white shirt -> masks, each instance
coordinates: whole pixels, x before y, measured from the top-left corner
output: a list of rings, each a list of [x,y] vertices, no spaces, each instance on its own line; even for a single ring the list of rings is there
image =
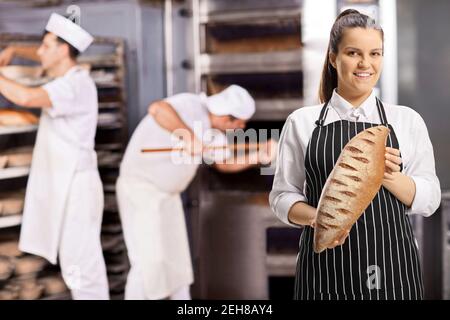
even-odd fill
[[[435,172],[435,165],[433,149],[426,126],[421,116],[411,108],[383,103],[388,123],[393,127],[398,140],[403,163],[403,173],[414,180],[416,187],[416,192],[414,200],[407,213],[429,216],[435,212],[440,203],[441,195],[440,184]],[[281,134],[278,153],[278,160],[272,190],[269,197],[271,208],[282,221],[293,226],[288,220],[288,213],[293,204],[297,202],[308,202],[305,193],[305,174],[304,157],[306,149],[320,114],[323,104],[301,108],[295,111],[288,117]],[[343,120],[381,124],[376,103],[376,98],[374,92],[361,104],[359,108],[355,108],[348,102],[334,91],[328,107],[328,112],[324,125],[337,121]]]
[[[184,191],[193,178],[199,165],[202,161],[201,157],[194,159],[189,155],[182,152],[170,152],[142,153],[141,149],[181,147],[179,141],[175,139],[171,132],[164,129],[156,122],[152,116],[148,115],[138,124],[131,138],[121,164],[120,172],[121,176],[130,176],[144,179],[150,182],[161,190],[170,193],[178,193]],[[217,130],[212,130],[208,110],[206,106],[206,96],[202,94],[180,93],[164,100],[173,107],[186,125],[193,130],[198,139],[202,139],[205,145],[226,145],[226,136]],[[211,161],[226,158],[227,154],[223,152],[216,152],[212,154],[203,154]]]
[[[78,66],[74,66],[66,72],[65,76],[59,77],[43,86],[43,88],[48,94],[53,107],[44,110],[53,120],[54,125],[60,135],[78,147],[86,152],[82,154],[79,166],[83,167],[92,163],[92,154],[94,150],[98,116],[98,99],[96,86],[88,71],[83,69]],[[69,127],[71,132],[67,132],[67,127]]]

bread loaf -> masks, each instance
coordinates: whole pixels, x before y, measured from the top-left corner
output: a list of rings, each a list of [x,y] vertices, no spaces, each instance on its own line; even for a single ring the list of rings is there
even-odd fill
[[[8,279],[11,275],[13,271],[13,267],[14,268],[10,258],[0,256],[0,281]]]
[[[0,74],[7,78],[12,80],[22,85],[34,87],[43,85],[51,80],[50,78],[45,76],[45,72],[41,66],[30,66],[12,65],[0,67]]]
[[[18,242],[14,240],[9,240],[11,241],[0,242],[0,256],[14,257],[18,257],[22,255],[22,253],[19,249],[18,246]]]
[[[26,279],[22,281],[19,281],[19,287],[20,285],[19,294],[19,299],[24,300],[33,300],[38,299],[41,297],[44,290],[44,286],[36,281],[37,280],[32,278],[30,279]]]
[[[6,109],[1,109],[0,112],[0,126],[14,126],[31,125],[36,124],[38,123],[38,119],[35,115],[30,112],[20,110]]]
[[[17,191],[4,193],[0,193],[0,216],[16,215],[22,213],[24,205],[25,191],[21,190]]]
[[[385,152],[386,140],[390,130],[384,126],[376,126],[363,131],[350,140],[343,149],[323,188],[317,209],[317,215],[315,223],[314,244],[314,252],[319,253],[328,248],[333,247],[333,243],[341,238],[351,228],[371,202],[379,190],[383,180],[385,168]]]
[[[38,272],[41,271],[46,264],[45,260],[39,257],[35,256],[26,256],[16,260],[15,271],[15,273],[17,276],[29,274],[33,274]]]
[[[0,155],[0,169],[2,169],[6,167],[7,166],[8,158],[8,157],[4,155]]]
[[[0,166],[1,164],[1,156],[6,156],[7,158],[7,167],[20,167],[29,166],[31,165],[33,148],[32,146],[24,146],[26,147],[21,147],[10,149],[5,152],[0,154]]]
[[[0,290],[0,300],[14,300],[18,298],[18,293],[19,292],[8,289],[4,289]]]
[[[44,285],[44,290],[46,295],[53,295],[62,293],[67,291],[68,289],[65,284],[63,280],[60,276],[47,276],[49,277],[39,279],[39,282]]]

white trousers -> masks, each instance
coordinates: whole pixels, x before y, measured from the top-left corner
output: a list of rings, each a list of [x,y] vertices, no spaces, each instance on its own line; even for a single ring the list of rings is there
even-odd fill
[[[105,262],[103,256],[100,238],[103,210],[103,190],[101,181],[97,170],[91,170],[87,171],[81,171],[76,173],[71,185],[66,208],[65,216],[62,229],[59,250],[59,260],[64,280],[66,284],[71,290],[72,298],[76,300],[104,300],[109,299],[109,293]]]

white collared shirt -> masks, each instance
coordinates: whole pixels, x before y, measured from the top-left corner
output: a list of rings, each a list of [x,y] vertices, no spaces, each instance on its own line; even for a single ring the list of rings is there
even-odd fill
[[[428,216],[432,215],[438,208],[441,198],[440,184],[435,172],[435,163],[433,149],[426,126],[421,116],[415,111],[408,107],[383,103],[388,123],[392,125],[398,140],[403,162],[403,173],[414,180],[416,187],[416,194],[413,202],[407,213]],[[283,222],[292,225],[288,220],[288,213],[293,204],[297,202],[308,202],[305,193],[305,174],[304,157],[306,149],[320,114],[323,104],[300,108],[292,113],[287,119],[280,138],[277,166],[272,189],[269,199],[272,209]],[[328,112],[324,125],[337,121],[343,120],[381,124],[376,103],[376,97],[374,92],[356,109],[351,104],[339,95],[335,90],[327,107]]]

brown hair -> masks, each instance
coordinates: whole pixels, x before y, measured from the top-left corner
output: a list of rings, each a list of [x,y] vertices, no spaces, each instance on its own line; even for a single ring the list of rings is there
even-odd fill
[[[336,19],[330,32],[330,37],[322,73],[319,91],[319,97],[321,104],[330,100],[334,89],[337,87],[338,78],[336,69],[331,64],[329,56],[330,52],[336,54],[338,53],[338,47],[341,41],[346,28],[371,28],[380,31],[384,43],[384,33],[382,29],[375,21],[375,20],[364,14],[362,14],[358,11],[353,9],[347,9],[340,14]]]
[[[58,43],[63,44],[67,44],[69,49],[69,56],[72,60],[76,61],[77,57],[80,55],[80,51],[73,46],[65,40],[61,38],[58,36],[56,36],[56,39]],[[45,30],[43,34],[43,37],[50,32]]]

